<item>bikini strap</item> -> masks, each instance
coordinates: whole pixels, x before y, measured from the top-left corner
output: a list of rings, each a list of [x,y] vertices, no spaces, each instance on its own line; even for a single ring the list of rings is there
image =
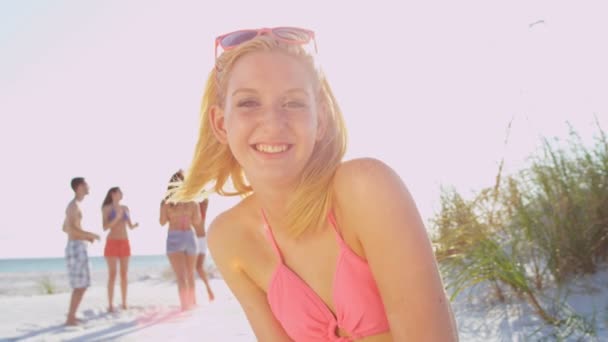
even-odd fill
[[[262,209],[261,211],[264,223],[264,227],[270,240],[273,247],[281,262],[283,262],[283,259],[282,254],[277,244],[275,239],[271,228],[266,217],[264,210]]]
[[[333,227],[335,233],[338,241],[341,246],[344,247],[344,246],[348,247],[344,241],[340,232],[338,229],[337,221],[336,220],[334,215],[333,210],[330,210],[328,214],[328,217],[332,227]]]

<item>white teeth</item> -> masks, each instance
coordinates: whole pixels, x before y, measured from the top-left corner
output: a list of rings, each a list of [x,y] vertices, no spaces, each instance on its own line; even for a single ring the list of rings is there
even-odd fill
[[[278,153],[286,151],[288,147],[288,145],[272,145],[260,144],[256,144],[255,147],[258,151],[268,153]]]

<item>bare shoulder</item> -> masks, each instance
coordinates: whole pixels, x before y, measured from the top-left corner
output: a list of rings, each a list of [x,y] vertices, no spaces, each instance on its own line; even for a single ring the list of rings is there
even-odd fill
[[[360,248],[355,252],[362,252],[361,256],[366,259],[378,288],[389,320],[391,334],[396,340],[451,341],[455,330],[451,326],[451,317],[431,245],[424,225],[413,199],[405,185],[395,171],[382,162],[372,159],[359,159],[347,162],[340,166],[334,179],[336,215],[339,222],[350,234],[355,236]],[[421,324],[432,329],[419,329]]]
[[[396,217],[402,217],[404,214],[411,219],[418,219],[418,212],[408,189],[397,173],[390,167],[381,161],[370,158],[363,158],[345,162],[338,168],[334,179],[335,207],[337,219],[343,222],[345,226],[353,229],[359,233],[364,233],[363,230],[377,230],[378,224],[385,216]]]
[[[397,185],[403,185],[402,181],[393,169],[383,162],[377,159],[371,158],[361,158],[347,161],[342,163],[337,169],[334,180],[334,187],[337,194],[358,195],[372,195],[379,187]],[[350,197],[348,196],[339,196],[342,197]]]
[[[233,260],[237,259],[243,243],[248,241],[247,236],[252,233],[247,228],[251,226],[252,215],[251,210],[241,203],[225,211],[217,216],[211,223],[208,230],[208,238],[209,248],[215,259],[224,259],[224,261]]]
[[[104,214],[110,211],[111,207],[111,205],[107,204],[103,206],[102,209],[102,213],[104,213]]]
[[[223,255],[226,255],[220,251],[230,248],[226,245],[232,240],[229,231],[233,221],[230,214],[226,211],[216,216],[210,224],[207,233],[208,241],[208,245],[211,252],[214,256],[214,259],[219,257],[220,255],[216,256],[216,253]]]
[[[68,204],[66,208],[66,210],[72,210],[77,207],[77,205],[75,201],[76,200],[71,200]]]
[[[66,208],[66,214],[69,215],[73,215],[78,213],[79,212],[79,208],[75,200],[73,200],[69,202],[67,207]]]

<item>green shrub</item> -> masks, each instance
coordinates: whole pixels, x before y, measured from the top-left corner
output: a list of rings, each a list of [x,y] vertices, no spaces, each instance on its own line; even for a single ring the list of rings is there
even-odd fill
[[[563,330],[574,326],[583,327],[585,335],[589,332],[588,325],[576,323],[581,320],[562,303],[555,303],[548,309],[543,291],[547,282],[555,282],[559,286],[571,277],[596,272],[599,263],[604,262],[608,256],[608,139],[598,123],[599,133],[593,147],[586,147],[573,129],[565,144],[544,139],[542,150],[531,158],[528,168],[507,177],[502,175],[502,161],[494,186],[481,190],[468,200],[452,189],[442,189],[439,212],[432,218],[431,225],[434,229],[433,244],[448,289],[454,299],[462,290],[486,282],[492,286],[498,299],[504,301],[506,296],[515,296],[525,299],[543,320]]]
[[[57,293],[57,288],[52,280],[48,276],[44,276],[44,277],[38,280],[38,284],[42,290],[43,294],[53,294]]]

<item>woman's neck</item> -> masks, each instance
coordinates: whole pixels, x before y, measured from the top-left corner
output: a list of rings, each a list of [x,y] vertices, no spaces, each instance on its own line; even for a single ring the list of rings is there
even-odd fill
[[[272,227],[276,226],[278,228],[285,226],[288,206],[289,203],[293,194],[293,190],[288,190],[284,188],[270,187],[264,188],[254,188],[255,203],[263,210],[267,220]]]

